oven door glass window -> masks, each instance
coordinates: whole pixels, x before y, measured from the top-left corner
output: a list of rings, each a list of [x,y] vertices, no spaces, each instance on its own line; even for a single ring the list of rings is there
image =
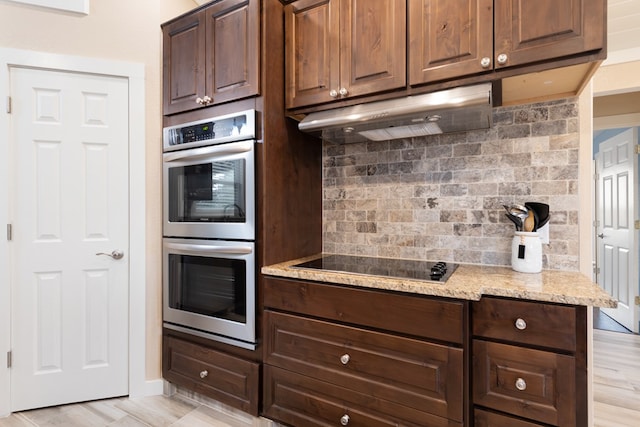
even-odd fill
[[[194,256],[189,255],[169,254],[169,306],[175,309],[228,320],[240,323],[246,323],[247,310],[246,303],[246,262],[242,260]]]
[[[246,167],[244,158],[234,160],[214,161],[198,164],[170,167],[168,171],[169,201],[169,222],[191,222],[200,223],[209,222],[246,223]]]

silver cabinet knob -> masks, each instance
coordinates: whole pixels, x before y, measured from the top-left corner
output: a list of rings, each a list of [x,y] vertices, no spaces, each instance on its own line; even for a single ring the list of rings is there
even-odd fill
[[[201,371],[199,375],[201,379],[203,379],[207,377],[208,375],[208,371],[206,370],[202,370],[204,371]]]
[[[108,256],[115,260],[118,260],[123,258],[124,256],[124,252],[119,250],[114,250],[110,253],[101,252],[95,254],[97,255],[103,255]]]
[[[515,327],[519,330],[525,330],[527,326],[527,324],[525,320],[521,318],[518,318],[515,322]]]
[[[482,68],[487,68],[489,67],[491,63],[491,59],[488,57],[483,57],[480,62]]]
[[[348,95],[348,90],[345,88],[343,87],[339,89],[339,95],[343,97]]]
[[[350,358],[349,354],[345,354],[340,357],[340,361],[343,365],[347,365],[349,363],[350,359]]]
[[[505,54],[499,54],[497,58],[497,60],[498,64],[503,65],[505,65],[506,64],[508,60],[508,56]]]
[[[526,390],[527,386],[527,385],[524,379],[520,378],[519,377],[516,381],[515,386],[519,391],[523,391]]]
[[[347,426],[350,420],[350,417],[346,414],[342,416],[340,420],[341,425],[346,426]]]
[[[198,104],[204,106],[211,104],[211,103],[213,100],[212,98],[208,96],[203,96],[205,97],[197,97],[195,101]]]
[[[334,89],[332,89],[331,91],[330,89],[329,95],[330,97],[335,98],[338,96],[338,92]]]

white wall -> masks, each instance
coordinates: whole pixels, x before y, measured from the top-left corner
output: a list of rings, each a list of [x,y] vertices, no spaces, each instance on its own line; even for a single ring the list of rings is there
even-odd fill
[[[146,233],[147,237],[146,286],[147,305],[146,318],[146,379],[156,379],[161,377],[161,165],[161,129],[162,125],[161,100],[161,75],[162,65],[160,24],[197,6],[192,0],[91,0],[89,15],[66,12],[0,0],[0,47],[140,63],[144,65],[146,112],[138,118],[145,123],[146,141],[132,141],[145,145],[146,159]],[[6,198],[0,193],[0,210],[6,211]],[[7,255],[0,250],[0,256]],[[0,180],[4,178],[0,171]]]

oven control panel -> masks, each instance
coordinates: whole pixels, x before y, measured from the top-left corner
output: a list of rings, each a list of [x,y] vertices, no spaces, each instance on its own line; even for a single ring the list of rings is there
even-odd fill
[[[216,122],[207,122],[198,125],[194,125],[180,128],[176,129],[176,133],[179,134],[181,143],[189,143],[197,141],[203,141],[215,138],[215,134],[213,130]],[[176,141],[172,141],[175,143]]]
[[[256,134],[255,121],[255,110],[247,110],[236,113],[192,122],[164,128],[163,131],[163,151],[165,152],[184,149],[250,139],[255,139]]]

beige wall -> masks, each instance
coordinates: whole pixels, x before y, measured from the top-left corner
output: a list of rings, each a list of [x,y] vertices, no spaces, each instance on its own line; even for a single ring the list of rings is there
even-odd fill
[[[147,217],[146,226],[148,258],[146,267],[147,275],[147,354],[146,375],[147,379],[161,378],[161,204],[161,84],[161,35],[160,24],[197,6],[192,0],[93,0],[90,4],[90,12],[87,16],[9,2],[0,1],[0,47],[141,63],[145,65],[145,93],[146,117],[139,120],[145,120],[147,193],[146,205]]]
[[[633,61],[623,63],[600,67],[593,78],[593,92],[595,97],[606,95],[636,91],[640,90],[640,81],[638,77],[640,74],[640,61]]]

